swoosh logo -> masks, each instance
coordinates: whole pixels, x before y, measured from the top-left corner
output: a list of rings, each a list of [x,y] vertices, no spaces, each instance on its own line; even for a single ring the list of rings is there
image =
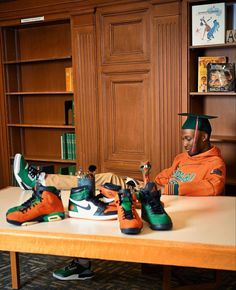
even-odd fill
[[[90,210],[91,208],[90,204],[86,205],[88,206],[83,206],[79,204],[79,202],[74,200],[70,198],[70,202],[71,201],[76,204],[79,208],[86,210]]]

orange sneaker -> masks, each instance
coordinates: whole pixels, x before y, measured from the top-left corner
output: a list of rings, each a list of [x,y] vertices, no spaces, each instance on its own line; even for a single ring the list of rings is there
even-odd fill
[[[118,211],[118,216],[120,225],[120,229],[122,233],[127,234],[136,234],[140,233],[141,229],[142,229],[143,225],[142,221],[137,212],[134,205],[135,205],[136,201],[136,196],[131,194],[130,190],[128,189],[121,189],[117,195],[116,195],[115,199]]]
[[[100,186],[100,193],[98,196],[101,201],[107,205],[107,211],[116,212],[117,214],[117,207],[115,201],[115,197],[118,193],[121,188],[121,186],[113,184],[114,183],[106,183]]]
[[[29,225],[41,222],[47,222],[60,220],[65,218],[64,208],[61,199],[60,195],[60,191],[54,187],[50,186],[46,187],[39,185],[33,192],[32,197],[25,202],[21,205],[9,209],[6,214],[6,218],[9,223],[20,226]]]

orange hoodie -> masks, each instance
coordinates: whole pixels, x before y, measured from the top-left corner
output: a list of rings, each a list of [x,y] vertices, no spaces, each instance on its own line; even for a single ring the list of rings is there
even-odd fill
[[[187,152],[179,154],[175,158],[171,167],[162,171],[156,176],[155,181],[158,184],[164,186],[164,194],[170,194],[192,196],[206,196],[219,195],[223,193],[225,183],[225,179],[226,173],[225,164],[221,156],[220,150],[216,147],[214,145],[211,149],[203,153],[190,157]]]

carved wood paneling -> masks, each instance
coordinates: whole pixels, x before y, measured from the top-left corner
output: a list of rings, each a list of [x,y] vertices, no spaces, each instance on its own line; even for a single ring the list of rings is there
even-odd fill
[[[177,113],[181,112],[181,78],[180,67],[181,63],[180,52],[181,43],[180,36],[180,28],[179,17],[178,15],[172,16],[167,15],[166,17],[154,17],[153,26],[153,78],[154,108],[155,106],[154,115],[155,131],[153,140],[157,150],[154,149],[153,160],[153,169],[157,172],[170,166],[175,155],[180,152],[180,118]],[[175,14],[179,14],[177,10]]]
[[[136,74],[121,73],[119,74],[107,74],[102,76],[103,90],[100,106],[101,126],[101,137],[102,170],[107,171],[126,172],[133,171],[133,173],[137,175],[140,160],[145,160],[150,158],[150,138],[149,134],[150,128],[148,121],[150,117],[150,110],[149,75],[144,73]]]
[[[150,57],[150,48],[149,41],[150,43],[149,22],[149,9],[143,5],[140,7],[137,5],[131,8],[133,9],[127,12],[124,7],[122,12],[119,8],[114,7],[113,11],[102,10],[98,15],[99,26],[101,30],[100,32],[101,58],[102,64],[119,63],[128,63],[133,62],[148,61]]]
[[[99,146],[98,137],[98,129],[97,122],[98,124],[96,85],[96,71],[95,48],[95,37],[93,25],[82,25],[72,27],[73,33],[73,62],[75,82],[75,90],[74,94],[75,102],[75,121],[77,125],[76,128],[76,147],[77,159],[82,167],[86,169],[89,164],[99,165],[98,156],[98,150]]]

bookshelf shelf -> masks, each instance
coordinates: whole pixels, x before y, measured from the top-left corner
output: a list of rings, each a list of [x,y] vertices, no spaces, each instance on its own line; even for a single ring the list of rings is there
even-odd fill
[[[66,160],[55,158],[43,158],[36,156],[30,156],[24,155],[24,159],[29,162],[39,162],[54,163],[71,164],[75,164],[76,162],[76,160],[70,160],[66,159]],[[13,160],[14,160],[14,156],[11,156],[10,159]]]
[[[37,124],[9,124],[6,126],[11,127],[28,128],[44,128],[57,129],[61,129],[70,130],[75,129],[75,126],[65,125],[53,125]]]
[[[223,44],[206,45],[202,45],[194,46],[189,46],[190,51],[191,50],[198,49],[203,49],[208,48],[206,49],[211,49],[215,50],[216,48],[220,48],[224,49],[234,47],[236,47],[236,43],[225,43]]]
[[[211,142],[223,142],[236,143],[236,136],[230,136],[212,135],[211,138]]]
[[[9,61],[5,61],[2,63],[6,65],[17,64],[31,63],[38,62],[47,62],[63,60],[67,60],[72,59],[72,56],[70,55],[66,56],[55,57],[41,58],[29,59],[15,60]]]
[[[74,93],[71,91],[41,91],[43,92],[39,91],[32,91],[30,92],[23,91],[19,92],[6,92],[6,95],[18,96],[21,95],[61,95],[59,94],[64,95],[71,95]]]
[[[226,96],[236,96],[236,92],[190,92],[189,94],[192,96],[223,96],[221,97]]]

